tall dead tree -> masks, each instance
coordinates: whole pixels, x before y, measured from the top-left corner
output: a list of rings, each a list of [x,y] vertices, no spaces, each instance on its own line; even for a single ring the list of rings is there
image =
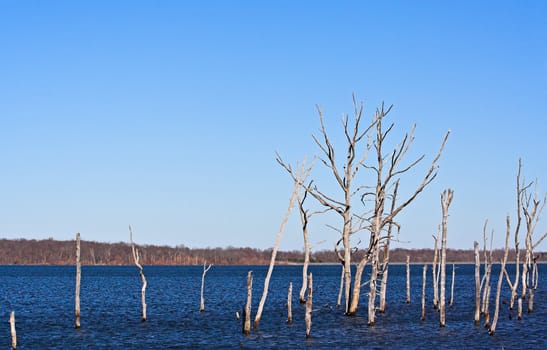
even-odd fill
[[[449,189],[444,191],[441,195],[442,215],[442,230],[441,253],[441,265],[440,296],[439,308],[440,316],[440,326],[443,328],[446,324],[445,290],[446,280],[446,253],[447,231],[448,213],[448,209],[451,203],[453,196],[453,190]]]
[[[342,122],[346,151],[343,164],[338,164],[335,156],[336,152],[326,129],[321,109],[317,107],[320,121],[320,137],[312,136],[314,141],[319,148],[322,154],[320,158],[321,162],[332,174],[340,190],[340,199],[336,199],[336,196],[322,192],[316,185],[309,187],[302,183],[308,193],[324,207],[337,213],[342,220],[341,238],[344,251],[341,262],[343,266],[344,280],[345,312],[349,313],[351,282],[351,256],[352,252],[350,238],[355,233],[364,228],[355,223],[355,218],[353,207],[353,199],[356,194],[354,182],[358,171],[363,164],[368,154],[369,144],[362,145],[368,133],[375,124],[374,120],[363,129],[361,124],[363,112],[363,103],[358,104],[353,95],[354,115],[352,121],[346,114],[342,118]],[[278,157],[279,163],[296,179],[297,175]]]
[[[75,327],[76,329],[80,328],[80,291],[81,273],[80,250],[80,234],[79,231],[76,235],[76,274],[75,297]]]
[[[202,277],[201,284],[200,303],[200,312],[201,312],[205,311],[204,300],[204,282],[206,273],[209,271],[212,266],[212,264],[206,265],[206,263],[204,260],[203,267]]]
[[[421,319],[422,321],[425,320],[425,298],[426,282],[427,268],[427,264],[424,264],[423,268],[422,285],[422,308]]]
[[[406,303],[410,303],[410,257],[411,256],[407,255],[406,260]]]
[[[377,280],[380,269],[379,255],[381,246],[380,242],[385,239],[385,228],[391,223],[395,223],[395,217],[405,208],[433,181],[437,174],[437,164],[449,135],[449,131],[445,136],[437,153],[421,182],[406,200],[395,206],[393,210],[387,213],[385,211],[386,203],[389,199],[389,189],[400,176],[416,166],[424,157],[423,155],[405,167],[401,167],[401,162],[412,144],[414,139],[415,126],[391,152],[384,154],[383,148],[386,138],[395,125],[391,124],[385,131],[383,127],[383,122],[391,107],[386,110],[382,104],[381,109],[377,109],[374,117],[375,125],[375,139],[373,146],[376,155],[374,165],[364,165],[365,168],[371,170],[376,178],[376,184],[372,186],[362,186],[363,192],[361,199],[366,208],[372,202],[372,210],[367,220],[369,224],[367,228],[370,233],[369,245],[366,253],[357,266],[355,274],[354,286],[349,314],[355,314],[357,310],[359,299],[362,274],[367,263],[370,259],[372,265],[369,283],[368,304],[368,324],[373,326],[375,318],[377,286]]]
[[[439,233],[438,232],[437,236],[433,236],[434,242],[434,256],[432,266],[432,273],[433,295],[433,306],[436,310],[438,308],[439,296],[438,291],[439,281],[439,276],[437,272],[439,270],[440,270],[438,266],[439,255],[438,246],[438,238]]]
[[[495,309],[493,319],[489,329],[489,334],[492,335],[496,332],[495,331],[499,314],[499,302],[501,291],[504,273],[508,255],[509,244],[510,230],[510,218],[507,214],[506,221],[507,228],[506,233],[505,246],[504,255],[501,264],[500,271],[498,279],[497,286],[495,301]]]
[[[261,318],[264,306],[268,293],[269,283],[275,263],[277,253],[282,236],[291,211],[297,200],[301,184],[305,182],[312,168],[306,168],[306,162],[304,160],[301,166],[299,166],[298,174],[293,183],[293,189],[286,212],[276,237],[267,274],[264,283],[264,287],[262,297],[261,297],[255,318],[253,327],[257,329]]]
[[[494,230],[491,231],[490,247],[488,252],[486,248],[487,236],[487,226],[488,220],[486,220],[483,228],[484,256],[485,263],[484,264],[484,274],[483,279],[481,283],[483,286],[483,296],[482,300],[481,311],[485,318],[485,322],[484,324],[485,328],[490,328],[490,318],[489,305],[491,289],[490,278],[491,280],[492,262],[493,240]]]
[[[147,281],[143,272],[143,268],[139,261],[139,252],[135,245],[133,241],[133,234],[132,227],[133,226],[129,225],[130,238],[130,242],[132,250],[132,253],[135,265],[138,267],[140,277],[142,282],[141,293],[142,315],[141,319],[144,323],[147,319],[147,312],[146,297],[146,293]]]

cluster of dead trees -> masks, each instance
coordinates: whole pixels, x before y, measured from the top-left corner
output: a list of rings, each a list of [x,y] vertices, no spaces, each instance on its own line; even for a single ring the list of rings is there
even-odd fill
[[[496,262],[492,254],[492,244],[494,237],[494,231],[490,235],[490,249],[487,248],[488,235],[487,230],[488,221],[485,222],[483,230],[483,271],[481,279],[481,262],[478,242],[474,241],[475,261],[475,303],[474,322],[479,323],[482,315],[484,322],[484,326],[488,329],[490,334],[494,334],[498,320],[500,305],[500,295],[503,287],[504,277],[510,292],[509,310],[511,316],[517,300],[517,320],[523,319],[523,302],[527,302],[528,314],[534,311],[534,293],[538,286],[538,269],[537,265],[539,256],[535,253],[535,249],[547,235],[547,231],[538,238],[534,237],[535,229],[547,201],[547,196],[540,198],[536,190],[537,180],[527,183],[521,177],[522,163],[519,159],[516,181],[516,222],[512,232],[510,215],[506,216],[506,223],[505,246],[503,258],[499,261],[500,269],[496,289],[494,314],[492,318],[490,312],[490,297],[492,288],[491,283],[492,265]],[[509,254],[510,236],[513,231],[514,241],[514,256],[515,274],[513,280],[506,269]],[[524,257],[521,262],[521,239],[524,239]]]

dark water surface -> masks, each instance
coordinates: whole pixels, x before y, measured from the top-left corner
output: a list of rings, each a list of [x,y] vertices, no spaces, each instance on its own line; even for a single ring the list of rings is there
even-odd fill
[[[454,305],[447,308],[447,326],[440,329],[438,314],[432,307],[431,270],[429,265],[426,321],[420,321],[421,308],[422,265],[412,265],[411,270],[411,304],[405,304],[405,266],[391,266],[388,284],[388,308],[386,314],[378,314],[374,327],[367,326],[366,305],[367,286],[363,289],[361,305],[357,317],[347,317],[335,306],[340,278],[340,266],[314,265],[309,268],[314,277],[312,339],[305,338],[304,307],[297,302],[301,279],[301,266],[279,266],[274,269],[268,296],[259,329],[246,336],[241,334],[241,324],[234,315],[243,307],[246,296],[246,275],[249,270],[253,270],[253,320],[261,295],[267,266],[213,266],[207,274],[205,284],[205,312],[199,313],[199,299],[202,267],[183,266],[145,266],[144,271],[148,281],[147,296],[148,322],[141,322],[140,279],[135,266],[83,266],[82,271],[81,304],[81,330],[74,329],[74,300],[75,266],[0,266],[0,316],[4,321],[0,333],[0,347],[8,349],[11,343],[8,320],[10,311],[15,311],[19,349],[174,349],[199,348],[298,349],[303,348],[424,349],[546,349],[547,311],[547,275],[540,276],[540,286],[535,296],[535,311],[519,322],[514,311],[512,320],[507,305],[502,305],[496,333],[491,337],[481,325],[473,325],[474,281],[474,266],[457,264]],[[286,303],[288,283],[293,281],[293,324],[286,325]],[[447,300],[450,295],[451,266],[447,266]],[[499,271],[496,265],[493,272],[493,300]],[[501,299],[508,300],[509,289],[505,284]],[[540,265],[540,274],[546,266]],[[510,275],[515,266],[509,266]]]

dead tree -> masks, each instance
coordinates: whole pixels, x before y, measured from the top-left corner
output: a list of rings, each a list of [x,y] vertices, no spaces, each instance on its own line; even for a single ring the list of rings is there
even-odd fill
[[[276,237],[267,274],[264,283],[264,287],[262,297],[261,297],[255,318],[253,328],[257,329],[261,318],[268,291],[269,283],[273,270],[277,253],[282,236],[291,211],[297,200],[301,184],[307,180],[311,168],[306,168],[305,160],[299,168],[299,172],[294,182],[293,189],[286,212]]]
[[[475,304],[474,319],[474,323],[477,324],[480,320],[480,306],[481,302],[480,293],[481,286],[480,275],[480,266],[479,243],[476,241],[474,241],[474,245],[475,267]]]
[[[384,313],[386,309],[387,286],[389,270],[389,261],[390,245],[392,237],[392,230],[393,226],[397,226],[398,229],[400,227],[392,222],[388,224],[388,228],[384,245],[383,250],[383,260],[381,270],[381,277],[382,275],[380,290],[380,297],[378,310],[380,313]],[[395,183],[394,189],[391,200],[391,206],[390,210],[392,213],[395,208],[397,193],[398,191],[399,181],[398,179]]]
[[[306,336],[308,339],[311,335],[312,317],[312,302],[313,286],[313,282],[312,273],[310,273],[308,279],[308,295],[306,303],[305,319],[306,329]]]
[[[81,273],[80,250],[80,234],[79,231],[76,235],[76,274],[75,297],[75,328],[78,329],[80,328],[80,291]]]
[[[406,257],[406,303],[410,303],[410,257],[408,254]]]
[[[12,350],[15,350],[17,347],[17,340],[15,324],[15,313],[13,310],[10,314],[10,328],[12,343]]]
[[[421,319],[422,321],[425,320],[425,300],[426,282],[427,268],[427,264],[424,264],[423,268],[422,285],[422,308]]]
[[[441,265],[440,296],[439,308],[440,314],[440,326],[444,327],[446,324],[445,290],[446,278],[446,251],[447,231],[448,213],[448,209],[451,203],[453,196],[453,190],[449,189],[444,191],[441,195],[442,213],[442,230],[441,253]]]
[[[133,226],[129,225],[130,237],[130,242],[132,250],[132,253],[135,265],[139,268],[139,274],[142,282],[141,295],[142,313],[142,317],[141,319],[144,323],[147,319],[147,315],[146,294],[147,281],[143,272],[143,268],[139,261],[139,252],[135,245],[133,241],[133,236],[132,227]]]
[[[204,282],[206,273],[207,273],[212,266],[212,264],[210,264],[207,266],[205,261],[204,260],[203,267],[202,277],[201,284],[200,305],[200,312],[201,312],[205,311],[204,300]]]
[[[399,177],[417,165],[424,157],[423,155],[405,167],[401,167],[401,162],[412,144],[414,137],[415,126],[391,152],[384,154],[383,148],[385,140],[395,124],[391,124],[385,131],[382,126],[384,119],[392,107],[385,110],[383,104],[381,108],[377,110],[374,117],[376,134],[373,146],[376,155],[374,165],[364,165],[365,168],[371,170],[376,178],[376,184],[372,186],[364,186],[360,188],[365,191],[360,199],[366,208],[370,201],[373,207],[370,217],[369,224],[367,228],[370,232],[369,246],[367,252],[357,266],[355,274],[354,287],[349,314],[355,314],[358,306],[362,274],[369,259],[372,265],[369,283],[368,304],[368,324],[373,326],[375,318],[377,286],[377,280],[380,269],[379,257],[381,240],[385,239],[385,228],[391,223],[395,223],[395,217],[415,199],[434,179],[437,174],[437,164],[445,145],[449,132],[445,136],[438,152],[421,182],[410,196],[400,204],[396,205],[391,212],[385,214],[386,201],[389,201],[388,190]]]
[[[364,229],[355,223],[356,218],[353,211],[353,199],[357,192],[354,187],[354,181],[359,170],[367,157],[370,146],[368,142],[364,147],[361,146],[367,135],[377,121],[373,121],[362,130],[361,125],[363,110],[363,104],[358,104],[354,95],[353,97],[354,111],[354,117],[350,123],[348,116],[344,114],[342,121],[347,151],[342,165],[337,164],[335,156],[335,149],[327,132],[321,109],[317,107],[320,121],[320,137],[312,136],[314,141],[322,153],[321,162],[332,174],[341,191],[341,199],[337,199],[332,195],[322,192],[316,185],[308,187],[302,183],[306,190],[324,207],[337,213],[342,219],[341,239],[344,251],[341,262],[344,269],[344,279],[345,313],[349,313],[351,289],[351,256],[352,252],[350,238],[355,233]],[[278,161],[296,180],[297,174],[278,157]]]
[[[250,334],[251,328],[251,314],[252,292],[252,281],[253,283],[252,271],[249,271],[247,277],[247,294],[246,303],[243,312],[242,322],[243,322],[242,330],[243,334],[247,334],[246,335]]]
[[[490,328],[490,320],[489,305],[491,289],[490,278],[491,280],[492,262],[493,238],[494,230],[491,231],[490,247],[488,252],[486,248],[487,236],[486,232],[488,220],[486,220],[483,228],[484,256],[485,263],[484,266],[484,275],[482,283],[483,285],[483,297],[482,302],[481,311],[485,318],[484,324],[485,328]]]
[[[289,284],[287,300],[287,323],[290,324],[292,323],[292,290],[293,286],[291,281]]]
[[[438,292],[439,278],[437,271],[441,269],[438,268],[438,260],[439,255],[438,246],[438,233],[437,236],[433,236],[434,242],[434,256],[432,266],[432,272],[433,294],[433,306],[436,310],[438,308],[439,296]]]
[[[510,230],[510,218],[507,214],[506,221],[507,228],[506,233],[505,246],[504,255],[501,264],[500,271],[498,279],[496,294],[495,303],[495,309],[493,319],[489,329],[489,334],[494,335],[496,327],[499,314],[499,304],[502,285],[504,273],[508,255],[509,244]]]

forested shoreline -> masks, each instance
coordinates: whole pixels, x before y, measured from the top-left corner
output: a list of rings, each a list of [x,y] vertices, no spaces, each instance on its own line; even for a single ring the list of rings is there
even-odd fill
[[[269,264],[272,250],[247,247],[203,248],[191,248],[180,245],[175,247],[151,245],[143,245],[139,248],[143,265],[200,265],[205,262],[220,265],[246,265],[250,264],[263,265]],[[0,239],[0,265],[69,265],[75,263],[75,240],[63,241],[51,239],[42,240],[28,239]],[[81,240],[81,261],[83,265],[133,265],[133,260],[130,244],[125,242],[109,243]],[[404,263],[408,254],[412,263],[428,263],[432,261],[434,253],[433,249],[411,249],[395,248],[390,253],[390,263]],[[291,251],[278,251],[277,256],[278,264],[298,264],[304,261],[303,251],[293,250]],[[473,263],[474,257],[473,250],[453,249],[447,249],[447,261]],[[312,251],[310,258],[310,263],[339,263],[333,249],[327,250]],[[503,249],[493,250],[494,261],[499,261],[503,255]],[[538,261],[545,262],[546,255],[540,251]],[[514,260],[514,250],[509,253],[509,260]],[[354,256],[358,256],[363,252],[358,249]]]

